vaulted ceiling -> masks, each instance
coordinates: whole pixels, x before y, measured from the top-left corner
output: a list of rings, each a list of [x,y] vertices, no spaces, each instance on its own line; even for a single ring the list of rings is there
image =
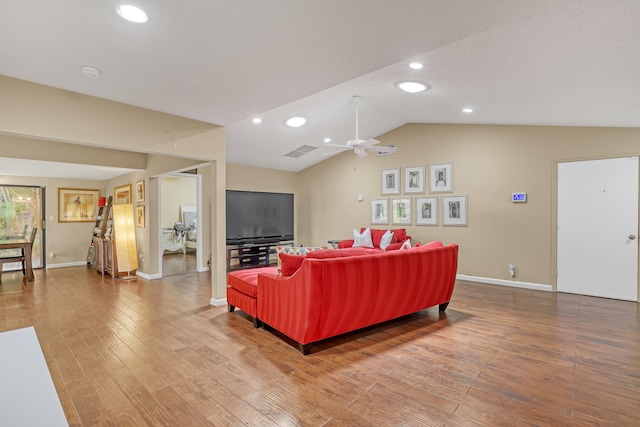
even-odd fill
[[[638,127],[640,106],[640,2],[633,0],[346,0],[191,0],[185,3],[167,0],[137,0],[129,2],[147,11],[148,21],[140,25],[123,20],[116,12],[119,1],[61,0],[57,1],[3,0],[0,4],[0,75],[4,75],[225,126],[227,130],[227,162],[294,171],[298,171],[326,159],[333,148],[322,145],[325,137],[342,144],[355,136],[353,95],[360,95],[360,138],[372,138],[408,123],[436,123]],[[422,81],[429,89],[412,95],[401,91],[395,85],[402,80]],[[283,122],[295,114],[307,118],[307,125],[289,129]],[[284,156],[304,144],[318,148],[299,158]],[[98,68],[101,76],[89,79],[80,72],[83,65]],[[409,68],[410,61],[424,64],[420,71]],[[462,113],[462,108],[473,108],[473,113]],[[251,121],[259,116],[260,125]]]

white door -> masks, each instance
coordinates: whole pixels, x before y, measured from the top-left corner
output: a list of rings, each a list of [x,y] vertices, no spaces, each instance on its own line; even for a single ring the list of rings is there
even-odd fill
[[[638,156],[625,158],[559,163],[558,170],[557,291],[634,301],[638,299]]]

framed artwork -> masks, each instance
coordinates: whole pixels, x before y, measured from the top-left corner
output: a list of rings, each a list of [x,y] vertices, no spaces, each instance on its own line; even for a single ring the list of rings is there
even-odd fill
[[[429,170],[430,192],[453,192],[452,173],[452,163],[443,163],[441,164],[435,164],[429,165]]]
[[[141,205],[142,206],[136,206],[136,227],[140,228],[144,228],[145,226],[145,206]]]
[[[467,226],[467,195],[462,195],[460,196],[445,196],[442,198],[443,202],[443,226]]]
[[[371,224],[389,224],[388,199],[375,199],[371,201]]]
[[[406,167],[405,169],[404,184],[405,188],[404,190],[405,194],[412,193],[424,193],[425,170],[424,166],[417,166],[415,167]]]
[[[392,200],[392,223],[400,225],[412,225],[411,212],[411,198],[397,198]]]
[[[132,184],[124,184],[126,185],[119,186],[114,188],[114,204],[132,204]]]
[[[97,219],[98,208],[99,190],[86,189],[58,188],[58,222],[95,222]]]
[[[136,199],[137,203],[144,202],[144,195],[145,197],[144,188],[144,181],[145,180],[136,182],[136,187],[135,185],[136,191]]]
[[[416,198],[416,225],[438,225],[438,205],[437,196],[432,197]]]
[[[400,190],[400,180],[399,167],[394,169],[386,169],[382,170],[382,194],[399,194]]]

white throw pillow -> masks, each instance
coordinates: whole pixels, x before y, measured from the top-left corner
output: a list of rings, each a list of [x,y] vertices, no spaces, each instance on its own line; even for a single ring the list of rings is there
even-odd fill
[[[387,230],[387,231],[381,238],[380,243],[380,247],[384,252],[391,243],[393,239],[394,235],[394,234],[391,230]]]
[[[409,249],[411,248],[411,244],[410,239],[407,239],[402,245],[400,248],[401,250],[404,249]]]
[[[372,241],[370,228],[366,228],[362,233],[358,232],[355,228],[353,231],[354,235],[354,242],[353,247],[361,247],[372,248],[374,247]]]

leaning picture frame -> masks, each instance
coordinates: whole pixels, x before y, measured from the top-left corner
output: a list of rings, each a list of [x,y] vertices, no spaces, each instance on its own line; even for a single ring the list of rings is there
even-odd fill
[[[375,199],[371,201],[371,224],[389,224],[388,199]]]
[[[412,225],[412,219],[411,198],[396,198],[392,200],[392,223],[395,225]]]
[[[58,188],[58,222],[93,222],[97,220],[98,208],[99,190],[93,189]]]
[[[132,204],[132,184],[126,184],[114,188],[114,204]]]
[[[144,202],[145,198],[144,185],[144,180],[136,182],[136,183],[135,189],[136,187],[136,199],[137,203]]]
[[[416,213],[416,225],[423,225],[438,226],[438,199],[437,195],[432,197],[420,197],[415,199]]]
[[[423,166],[417,166],[413,167],[407,167],[403,170],[405,171],[404,178],[404,194],[417,193],[425,193],[424,189],[425,175],[424,177],[425,167]]]
[[[456,195],[454,196],[446,196],[442,197],[443,226],[468,226],[467,215],[468,208],[467,203],[467,195]]]
[[[386,169],[382,170],[382,194],[399,194],[400,190],[400,171],[398,167],[393,169]]]
[[[437,192],[453,192],[452,163],[441,163],[439,164],[433,164],[429,165],[429,174],[430,192],[434,193]]]

